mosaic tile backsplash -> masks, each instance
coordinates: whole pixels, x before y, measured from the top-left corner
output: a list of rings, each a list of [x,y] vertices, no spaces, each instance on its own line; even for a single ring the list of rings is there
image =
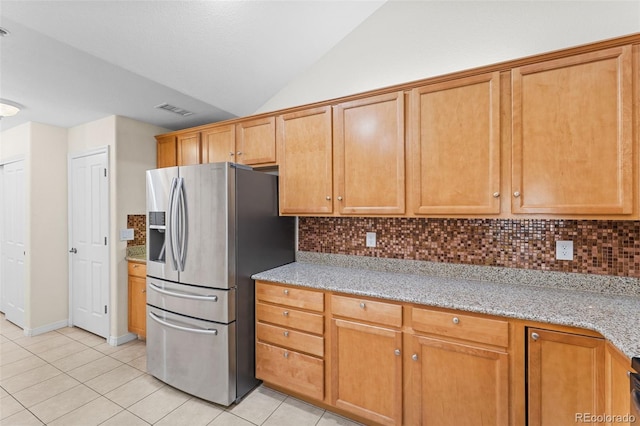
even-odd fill
[[[127,227],[130,229],[134,229],[134,239],[127,242],[127,247],[143,245],[147,244],[146,243],[146,215],[142,214],[143,215],[127,215]]]
[[[492,266],[618,276],[640,278],[640,221],[537,220],[485,219],[365,218],[299,217],[299,250],[313,252],[418,260],[437,262]],[[574,261],[555,260],[555,240],[572,240],[574,245]],[[365,246],[365,232],[377,232],[377,247],[369,248]]]

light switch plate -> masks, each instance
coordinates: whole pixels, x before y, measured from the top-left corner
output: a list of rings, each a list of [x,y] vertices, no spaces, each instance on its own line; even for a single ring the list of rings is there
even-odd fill
[[[121,229],[120,232],[120,241],[126,241],[133,240],[134,238],[134,229]]]
[[[376,233],[374,232],[367,232],[366,235],[366,247],[376,247]]]
[[[556,260],[573,260],[574,257],[573,252],[573,241],[556,241]]]

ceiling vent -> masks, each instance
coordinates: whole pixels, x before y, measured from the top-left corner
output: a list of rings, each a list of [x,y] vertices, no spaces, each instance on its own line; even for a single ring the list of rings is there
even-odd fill
[[[180,115],[184,117],[189,116],[195,114],[192,112],[184,109],[167,103],[163,103],[154,107],[160,109],[161,109]]]

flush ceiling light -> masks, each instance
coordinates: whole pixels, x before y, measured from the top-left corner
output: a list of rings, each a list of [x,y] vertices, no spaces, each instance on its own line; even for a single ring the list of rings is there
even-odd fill
[[[0,118],[6,117],[10,117],[16,115],[20,110],[20,108],[16,105],[12,103],[8,103],[7,101],[0,101]]]

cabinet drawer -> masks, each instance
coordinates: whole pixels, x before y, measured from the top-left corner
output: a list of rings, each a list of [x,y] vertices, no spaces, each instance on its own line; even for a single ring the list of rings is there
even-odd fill
[[[324,330],[324,320],[323,315],[300,311],[293,309],[270,305],[258,302],[256,308],[256,317],[258,321],[266,322],[279,325],[286,327],[321,335]]]
[[[319,312],[323,312],[324,308],[324,294],[321,292],[306,290],[298,288],[269,284],[261,282],[256,282],[256,296],[258,300],[289,306],[315,311]]]
[[[509,342],[509,336],[508,322],[502,320],[483,318],[455,313],[450,313],[417,308],[413,308],[411,314],[412,322],[412,326],[414,330],[488,344],[507,347]]]
[[[324,396],[324,360],[262,343],[256,343],[256,377],[261,380],[313,398],[321,401]]]
[[[306,353],[320,357],[324,357],[324,338],[322,337],[280,327],[262,323],[257,323],[257,336],[258,340],[284,347],[290,349]]]
[[[133,276],[142,277],[146,277],[146,264],[143,263],[131,262],[132,261],[128,262],[128,275]]]
[[[353,297],[347,297],[331,295],[331,314],[355,319],[396,327],[402,326],[402,306],[383,302],[360,299]]]

